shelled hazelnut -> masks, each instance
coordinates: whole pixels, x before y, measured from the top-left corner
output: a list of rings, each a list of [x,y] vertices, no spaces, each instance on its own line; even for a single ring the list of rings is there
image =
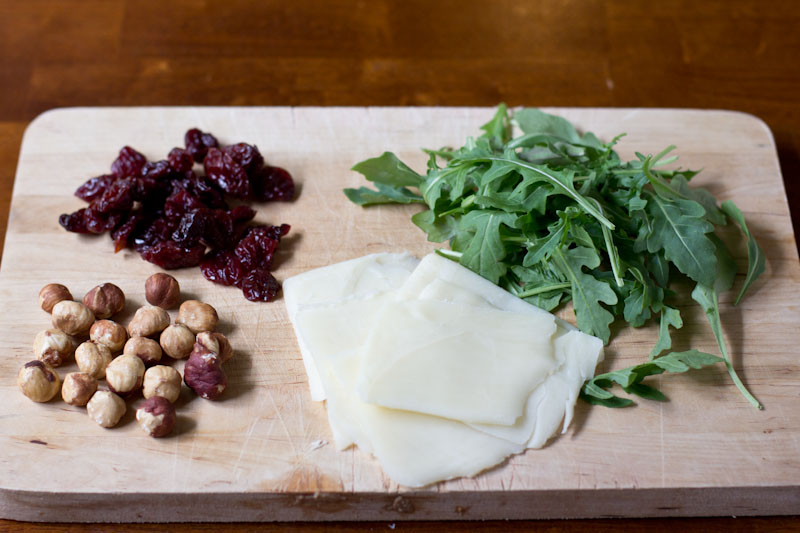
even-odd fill
[[[222,333],[205,331],[197,334],[196,341],[198,343],[211,352],[219,353],[220,362],[223,363],[230,359],[233,355],[232,345]]]
[[[176,322],[184,325],[190,329],[195,334],[205,331],[214,331],[218,324],[218,315],[215,309],[210,305],[197,300],[187,300],[181,304]]]
[[[71,301],[73,297],[67,287],[61,284],[53,283],[44,286],[39,293],[39,304],[44,311],[51,313],[53,308],[58,302],[66,300]]]
[[[52,310],[52,322],[54,327],[70,335],[78,335],[87,332],[94,322],[95,318],[93,312],[85,305],[81,303],[69,300],[64,300],[56,303]]]
[[[108,318],[122,311],[125,305],[125,296],[122,290],[117,286],[111,283],[105,283],[92,289],[83,297],[83,304],[87,306],[94,314],[99,319],[103,319]]]
[[[178,281],[171,275],[163,273],[157,273],[150,276],[145,283],[145,298],[151,304],[166,309],[170,309],[176,306],[180,299],[180,289]]]
[[[123,355],[113,360],[106,369],[106,381],[111,391],[122,397],[130,396],[136,393],[141,387],[145,370],[145,366],[141,359],[134,355],[127,355]]]
[[[96,379],[103,379],[106,375],[106,369],[112,361],[112,356],[111,352],[107,346],[95,341],[86,341],[79,345],[75,352],[75,359],[80,370],[90,375]]]
[[[193,391],[204,399],[215,400],[224,392],[227,386],[227,377],[222,368],[222,359],[218,351],[209,350],[209,342],[204,343],[196,342],[192,352],[184,367],[184,381]]]
[[[164,353],[175,359],[182,359],[188,357],[192,351],[195,340],[195,335],[185,326],[181,324],[174,324],[169,326],[161,333],[159,341]]]
[[[94,392],[94,394],[86,405],[88,416],[98,424],[103,427],[108,428],[115,427],[126,411],[126,405],[123,399],[111,391],[101,391]]]
[[[107,346],[112,353],[119,352],[123,347],[128,337],[126,328],[119,324],[110,320],[104,319],[95,322],[90,329],[90,339],[95,342]]]
[[[181,376],[179,372],[171,367],[163,365],[157,365],[150,368],[145,372],[143,384],[143,396],[147,399],[156,396],[161,396],[174,403],[180,395],[181,385]]]
[[[146,337],[159,333],[165,329],[170,323],[170,317],[166,310],[156,306],[147,305],[138,309],[135,314],[128,327],[128,332],[131,337],[139,336]]]
[[[147,366],[153,365],[162,359],[162,350],[157,341],[146,337],[133,336],[124,344],[123,355],[129,355],[137,357]]]
[[[97,390],[98,384],[96,379],[89,374],[84,372],[74,372],[66,374],[64,378],[61,390],[62,398],[67,404],[77,406],[85,406]]]
[[[171,402],[160,396],[153,396],[145,401],[137,410],[136,414],[136,418],[141,428],[151,437],[163,437],[169,434],[173,429],[176,424],[176,415],[175,408]]]
[[[53,398],[59,391],[61,384],[61,380],[54,368],[50,365],[42,361],[36,360],[25,364],[20,370],[17,377],[17,384],[25,396],[36,402],[46,402]]]
[[[69,335],[57,329],[50,329],[39,332],[35,337],[33,347],[34,354],[36,358],[53,366],[57,367],[64,363],[75,351],[75,342]]]

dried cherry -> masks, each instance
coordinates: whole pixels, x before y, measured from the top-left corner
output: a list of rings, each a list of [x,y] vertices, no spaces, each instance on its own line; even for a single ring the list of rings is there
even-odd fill
[[[193,157],[194,161],[200,163],[204,160],[209,148],[215,148],[219,145],[217,139],[209,133],[205,133],[195,127],[187,131],[184,138],[184,142],[187,152]]]
[[[263,156],[255,145],[241,143],[220,147],[216,138],[195,128],[187,131],[184,139],[186,148],[173,148],[164,160],[148,162],[142,154],[125,145],[112,165],[112,173],[89,179],[75,191],[75,195],[88,202],[89,206],[59,217],[59,223],[70,232],[93,234],[109,232],[117,252],[127,247],[135,248],[144,259],[167,269],[190,267],[199,265],[205,277],[213,282],[240,287],[247,299],[255,301],[272,301],[281,289],[270,270],[280,240],[291,228],[285,224],[274,226],[257,225],[246,227],[257,213],[247,205],[229,207],[224,194],[247,200],[290,200],[295,192],[291,175],[282,168],[265,165]],[[202,162],[207,175],[197,175],[193,169],[195,162]]]

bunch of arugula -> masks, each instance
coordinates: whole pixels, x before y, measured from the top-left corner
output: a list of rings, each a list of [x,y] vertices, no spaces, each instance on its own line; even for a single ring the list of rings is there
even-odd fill
[[[665,372],[679,372],[723,362],[737,387],[753,406],[762,407],[740,380],[732,364],[722,335],[718,295],[732,287],[737,267],[724,243],[714,233],[715,227],[734,219],[747,239],[748,267],[736,304],[764,269],[764,254],[750,233],[741,212],[730,200],[719,205],[708,190],[688,187],[689,180],[698,172],[660,169],[677,158],[667,156],[675,147],[671,146],[656,155],[636,154],[636,160],[624,162],[613,149],[621,135],[604,144],[593,133],[580,134],[568,120],[529,108],[512,113],[502,103],[479,137],[470,139],[459,149],[424,150],[429,156],[426,176],[417,173],[389,152],[357,164],[352,168],[374,183],[376,188],[344,189],[348,199],[360,205],[421,203],[429,208],[411,217],[433,242],[449,241],[451,249],[439,251],[523,299],[548,311],[571,299],[579,329],[608,343],[611,323],[620,316],[633,328],[659,317],[659,335],[647,362],[622,370],[602,374],[585,383],[580,396],[588,402],[613,407],[632,405],[632,400],[617,397],[608,390],[615,382],[629,394],[664,401],[663,393],[640,382],[647,376]],[[668,285],[675,274],[686,276],[696,284],[691,296],[704,309],[723,358],[694,350],[662,354],[671,348],[670,328],[682,328],[681,312],[667,303],[673,294]],[[512,139],[512,125],[517,125],[523,134]]]

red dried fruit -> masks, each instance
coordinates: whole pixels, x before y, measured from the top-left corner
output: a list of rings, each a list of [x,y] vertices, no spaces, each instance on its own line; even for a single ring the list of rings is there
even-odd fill
[[[250,272],[240,281],[239,286],[242,290],[245,298],[251,301],[260,301],[269,302],[273,300],[281,290],[281,286],[270,272],[264,268],[260,268]]]
[[[186,150],[175,146],[169,153],[167,159],[172,170],[178,173],[185,173],[192,170],[194,162],[192,155]]]
[[[199,265],[205,253],[205,246],[201,244],[185,247],[168,239],[157,243],[151,246],[142,247],[140,251],[142,258],[159,266],[167,270],[189,267],[193,267]]]
[[[111,168],[112,174],[120,178],[130,176],[134,176],[138,175],[141,169],[147,161],[144,155],[129,146],[126,146],[121,149],[117,158],[112,164]]]
[[[216,283],[240,286],[249,300],[272,301],[281,287],[268,271],[282,236],[289,232],[289,225],[245,227],[257,213],[246,204],[229,208],[224,193],[244,199],[287,200],[294,195],[294,184],[289,173],[279,167],[265,166],[263,157],[255,145],[239,143],[219,148],[216,137],[192,128],[185,135],[186,149],[173,148],[164,160],[148,162],[143,155],[129,147],[124,147],[112,165],[112,173],[90,179],[75,191],[77,196],[90,202],[89,206],[70,214],[61,215],[58,222],[69,231],[80,233],[110,233],[116,251],[129,247],[135,248],[144,259],[167,269],[200,266],[206,278]],[[198,175],[193,171],[194,161],[203,161],[207,175]]]
[[[217,139],[209,133],[205,133],[196,128],[194,128],[187,131],[184,138],[186,149],[193,158],[195,162],[201,163],[205,158],[209,148],[216,148],[218,145]]]
[[[112,174],[107,175],[103,175],[89,179],[74,192],[75,196],[84,200],[84,201],[91,202],[102,195],[106,190],[118,177]]]
[[[282,201],[288,201],[293,198],[295,189],[294,182],[290,174],[283,168],[271,166],[265,166],[253,177],[253,187],[256,200],[263,202],[275,200]]]
[[[245,170],[239,163],[235,161],[231,155],[215,148],[210,148],[204,160],[204,169],[208,178],[211,180],[225,192],[235,197],[242,198],[250,198],[252,194],[252,189],[250,179]]]

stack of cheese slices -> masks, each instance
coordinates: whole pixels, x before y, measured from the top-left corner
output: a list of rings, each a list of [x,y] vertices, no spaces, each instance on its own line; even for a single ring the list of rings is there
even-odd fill
[[[519,299],[457,263],[431,253],[420,261],[410,255],[382,253],[370,255],[306,272],[284,281],[284,299],[299,342],[313,401],[326,401],[329,421],[337,446],[342,450],[354,444],[375,456],[391,479],[406,486],[422,486],[442,480],[474,475],[525,449],[542,447],[561,425],[567,430],[582,383],[591,377],[603,354],[601,340],[583,333],[553,315]]]

